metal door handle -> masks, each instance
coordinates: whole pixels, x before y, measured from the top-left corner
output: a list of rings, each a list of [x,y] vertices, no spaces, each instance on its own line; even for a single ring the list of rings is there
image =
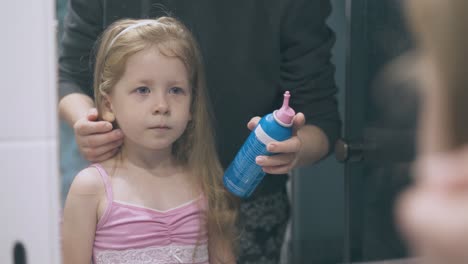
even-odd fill
[[[335,157],[338,161],[343,163],[346,162],[356,162],[361,161],[363,160],[364,144],[361,142],[347,142],[343,139],[338,139],[335,145]]]

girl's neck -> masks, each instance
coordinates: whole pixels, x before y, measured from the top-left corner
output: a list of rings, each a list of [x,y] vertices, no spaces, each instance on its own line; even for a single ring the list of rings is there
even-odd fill
[[[134,148],[124,145],[121,150],[122,160],[124,167],[130,168],[134,168],[143,170],[154,173],[156,175],[162,173],[166,175],[168,171],[172,171],[175,169],[182,167],[172,154],[172,151],[169,147],[168,149],[153,151],[155,150],[143,150],[140,148]]]

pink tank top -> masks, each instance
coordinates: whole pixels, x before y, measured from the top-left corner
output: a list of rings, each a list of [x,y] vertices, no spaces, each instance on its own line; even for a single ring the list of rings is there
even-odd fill
[[[104,182],[108,204],[96,228],[93,250],[93,259],[95,264],[125,263],[140,264],[195,263],[205,264],[209,263],[208,250],[208,239],[206,228],[199,228],[207,223],[204,211],[207,207],[206,200],[202,195],[198,198],[166,211],[161,211],[114,200],[110,178],[104,169],[100,164],[92,164],[98,170]]]

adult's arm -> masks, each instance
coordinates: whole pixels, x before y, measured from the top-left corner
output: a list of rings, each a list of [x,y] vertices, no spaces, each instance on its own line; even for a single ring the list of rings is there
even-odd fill
[[[301,146],[300,150],[296,159],[296,165],[311,164],[325,157],[330,151],[340,133],[341,123],[337,107],[336,95],[337,89],[334,79],[335,68],[331,61],[331,50],[335,41],[335,35],[326,24],[326,20],[331,11],[331,5],[329,0],[291,0],[283,15],[281,26],[281,51],[282,55],[281,70],[281,81],[280,85],[283,89],[293,91],[295,100],[291,100],[291,106],[298,112],[302,112],[305,117],[306,125],[300,127],[297,133]]]
[[[74,130],[79,149],[84,158],[92,162],[98,162],[106,159],[114,155],[121,144],[122,135],[119,130],[112,130],[111,123],[104,121],[97,121],[97,116],[92,97],[93,67],[90,60],[94,53],[94,48],[99,36],[103,30],[103,0],[70,0],[67,13],[64,22],[64,31],[59,52],[59,114]]]
[[[68,9],[64,21],[64,30],[62,38],[60,42],[59,57],[59,98],[61,99],[70,94],[75,93],[80,93],[92,97],[93,91],[92,85],[93,77],[93,67],[90,61],[96,41],[103,30],[103,0],[69,0]]]
[[[90,62],[90,58],[93,48],[98,37],[102,30],[102,22],[103,12],[102,1],[78,0],[69,0],[67,12],[64,21],[64,30],[59,49],[59,110],[60,116],[72,127],[80,118],[85,117],[89,109],[93,107],[92,92],[92,67]]]

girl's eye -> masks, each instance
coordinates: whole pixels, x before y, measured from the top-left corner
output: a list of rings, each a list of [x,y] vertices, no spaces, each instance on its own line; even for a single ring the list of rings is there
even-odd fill
[[[148,94],[150,93],[150,89],[147,87],[138,87],[135,91],[139,94]]]
[[[184,94],[185,92],[185,90],[179,87],[174,87],[170,88],[170,93],[175,94]]]

